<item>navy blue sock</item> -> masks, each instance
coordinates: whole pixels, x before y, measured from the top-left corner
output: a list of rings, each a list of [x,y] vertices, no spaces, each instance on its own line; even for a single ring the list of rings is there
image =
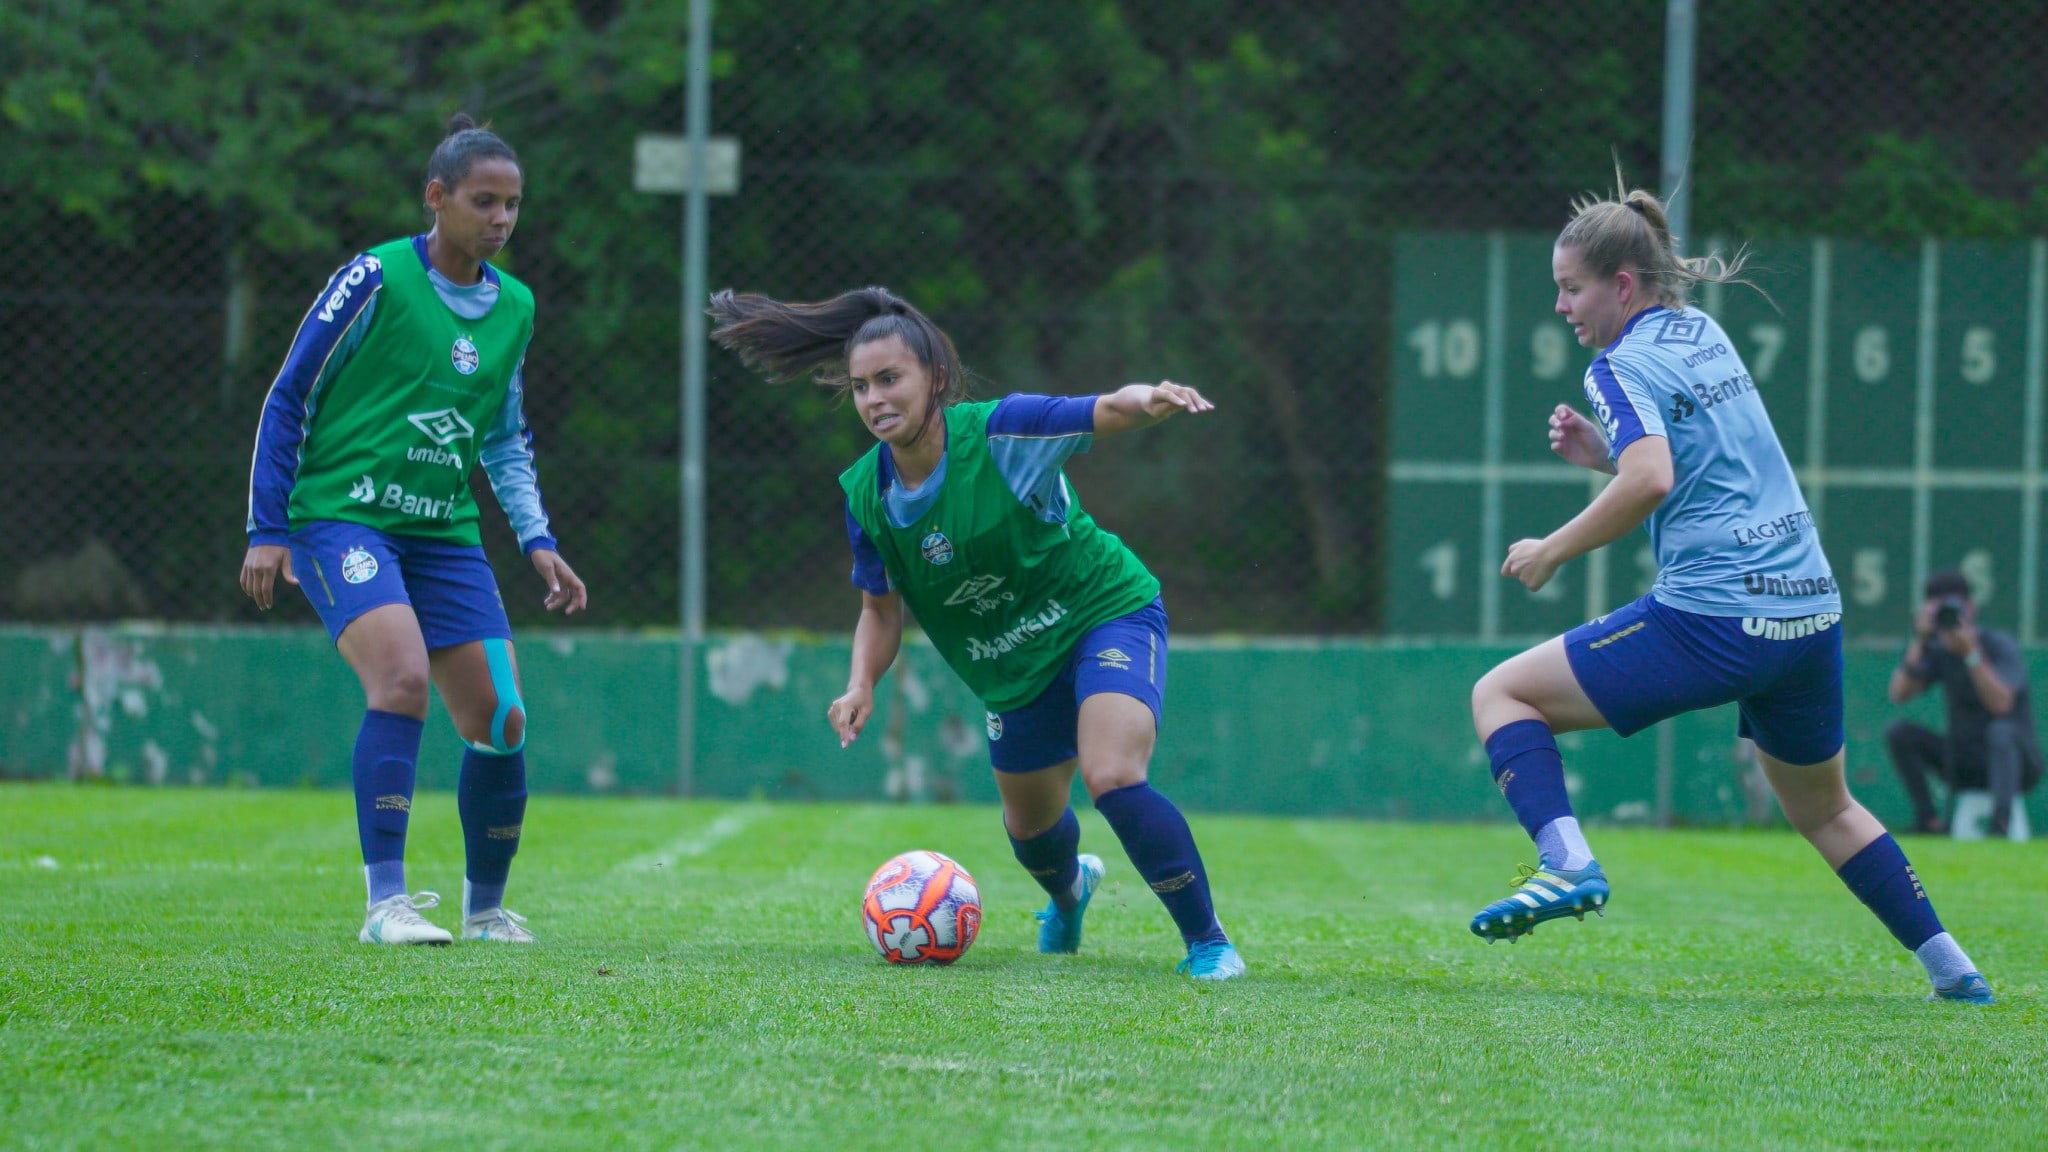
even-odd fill
[[[1552,731],[1540,719],[1513,722],[1496,730],[1485,742],[1494,780],[1532,840],[1553,820],[1573,815],[1566,786],[1561,756]]]
[[[403,858],[423,723],[421,719],[369,708],[360,728],[353,754],[353,777],[360,845],[365,865],[369,902],[373,904],[405,891]]]
[[[1942,924],[1902,850],[1891,835],[1885,832],[1850,858],[1836,871],[1845,884],[1881,921],[1906,948],[1917,951],[1924,943],[1943,932]]]
[[[1145,782],[1102,793],[1094,802],[1113,829],[1133,864],[1163,902],[1187,943],[1226,938],[1215,916],[1206,872],[1186,819],[1172,802]]]
[[[1079,872],[1077,853],[1080,831],[1076,818],[1070,806],[1052,827],[1027,841],[1011,836],[1010,842],[1017,860],[1049,894],[1057,907],[1064,911],[1071,911],[1078,901],[1073,889]]]
[[[482,753],[472,748],[464,756],[458,783],[458,808],[464,834],[466,857],[465,916],[501,906],[511,862],[518,849],[527,797],[526,774],[522,750],[501,756]]]

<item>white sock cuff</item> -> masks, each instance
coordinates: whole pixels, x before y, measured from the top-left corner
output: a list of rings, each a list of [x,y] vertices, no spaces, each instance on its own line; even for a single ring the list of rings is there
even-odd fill
[[[1930,979],[1937,984],[1946,985],[1977,969],[1949,932],[1944,931],[1929,939],[1915,950],[1915,955],[1924,966]]]

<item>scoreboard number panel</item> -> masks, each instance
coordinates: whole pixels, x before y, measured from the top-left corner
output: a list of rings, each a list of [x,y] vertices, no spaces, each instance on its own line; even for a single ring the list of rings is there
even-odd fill
[[[1917,367],[1924,308],[1922,297],[1923,257],[1919,251],[1860,241],[1837,241],[1832,244],[1830,318],[1827,338],[1829,367],[1826,460],[1830,467],[1877,469],[1909,467],[1914,459],[1919,385]]]
[[[2016,473],[2024,465],[2026,434],[2025,354],[2027,334],[2027,293],[2029,254],[2026,248],[2009,244],[1963,242],[1942,244],[1939,256],[1935,414],[1936,428],[1947,433],[1934,438],[1933,466],[1946,469],[1989,469]]]
[[[2039,555],[2048,536],[2048,509],[2043,506],[2044,343],[2048,343],[2048,241],[1880,243],[1823,238],[1770,240],[1755,245],[1750,272],[1770,301],[1745,287],[1701,285],[1694,299],[1720,321],[1760,388],[1781,442],[1798,471],[1844,597],[1850,639],[1892,642],[1906,633],[1919,584],[1933,567],[1962,566],[1989,589],[1986,618],[2032,642],[2041,637],[2048,572]],[[1392,635],[1516,639],[1555,633],[1639,596],[1656,574],[1645,536],[1636,533],[1562,570],[1552,586],[1535,596],[1497,573],[1510,542],[1553,530],[1591,498],[1587,475],[1549,454],[1543,420],[1560,401],[1584,411],[1581,380],[1590,357],[1553,311],[1549,234],[1413,234],[1397,238],[1386,632]]]
[[[2021,494],[2017,490],[1963,489],[1934,492],[1930,569],[1959,568],[1971,579],[1983,624],[2016,633],[2019,629],[2020,557],[2013,525],[2018,524],[2022,509]],[[1912,590],[1912,599],[1918,601],[1918,588]]]
[[[1782,241],[1751,245],[1745,277],[1759,286],[1701,284],[1692,298],[1721,324],[1764,399],[1774,428],[1795,468],[1809,463],[1812,356],[1812,245],[1808,242]],[[1717,240],[1709,247],[1732,256],[1732,244]]]
[[[1503,460],[1514,463],[1556,463],[1559,459],[1548,449],[1547,418],[1558,403],[1585,410],[1582,381],[1594,353],[1578,344],[1565,320],[1554,311],[1557,288],[1550,275],[1552,242],[1544,237],[1515,235],[1506,242],[1505,338],[1507,346],[1503,362]]]

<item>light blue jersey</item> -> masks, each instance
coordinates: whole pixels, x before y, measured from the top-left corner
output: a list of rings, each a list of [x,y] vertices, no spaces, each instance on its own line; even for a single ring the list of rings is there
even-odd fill
[[[1657,306],[1633,317],[1618,338],[1594,359],[1584,379],[1585,394],[1608,441],[1611,459],[1644,435],[1668,440],[1674,472],[1673,489],[1645,523],[1660,571],[1651,593],[1658,603],[1681,611],[1720,617],[1787,618],[1841,612],[1841,600],[1812,517],[1753,380],[1719,324],[1701,311]]]

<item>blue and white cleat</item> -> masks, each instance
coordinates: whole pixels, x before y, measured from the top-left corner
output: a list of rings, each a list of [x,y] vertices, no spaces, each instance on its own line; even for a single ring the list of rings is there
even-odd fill
[[[1103,879],[1106,869],[1101,857],[1091,854],[1079,854],[1077,884],[1080,890],[1075,908],[1070,912],[1062,913],[1055,901],[1049,901],[1046,909],[1036,914],[1040,924],[1038,950],[1042,953],[1073,953],[1078,951],[1082,937],[1084,916],[1093,894]]]
[[[1984,977],[1975,972],[1969,972],[1947,985],[1936,984],[1929,1000],[1944,1000],[1986,1005],[1995,1003],[1995,998]]]
[[[1473,917],[1470,926],[1472,933],[1491,942],[1500,939],[1516,940],[1540,923],[1569,916],[1582,920],[1588,911],[1602,916],[1610,894],[1609,884],[1596,860],[1582,869],[1573,871],[1518,865],[1519,874],[1510,884],[1520,890],[1513,895],[1488,905]]]
[[[1213,941],[1198,941],[1190,945],[1186,958],[1177,965],[1175,971],[1193,979],[1219,981],[1232,979],[1246,975],[1246,965],[1235,947],[1226,940]]]

